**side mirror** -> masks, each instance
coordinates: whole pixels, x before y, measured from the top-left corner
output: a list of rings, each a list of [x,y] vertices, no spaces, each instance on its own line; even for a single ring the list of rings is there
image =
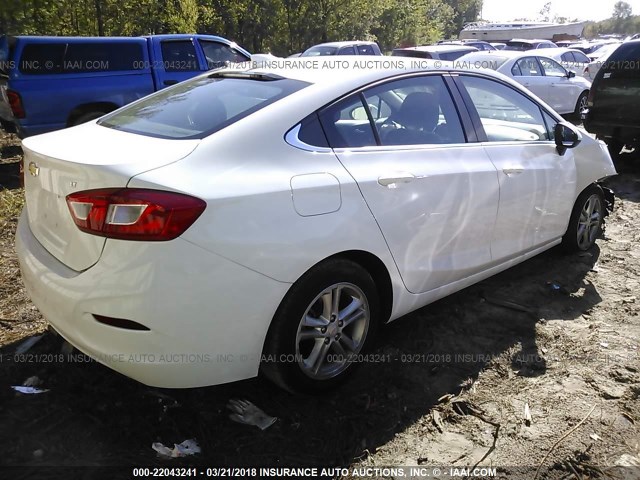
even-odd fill
[[[567,78],[574,78],[576,75],[575,71],[571,70],[570,69],[567,73]]]
[[[581,142],[582,136],[580,132],[572,125],[565,122],[558,122],[554,128],[554,138],[558,155],[564,155],[567,149],[574,148]]]

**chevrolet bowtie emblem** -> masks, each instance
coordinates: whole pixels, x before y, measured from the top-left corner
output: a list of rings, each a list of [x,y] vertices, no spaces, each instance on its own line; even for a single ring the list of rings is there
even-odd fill
[[[35,162],[30,162],[28,168],[29,171],[32,176],[38,176],[39,172],[39,168]]]

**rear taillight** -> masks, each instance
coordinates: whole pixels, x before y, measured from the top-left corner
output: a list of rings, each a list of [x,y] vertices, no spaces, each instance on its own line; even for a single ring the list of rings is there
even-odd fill
[[[14,117],[14,118],[21,119],[25,118],[26,114],[22,102],[21,97],[19,93],[8,89],[6,93],[10,108]]]
[[[174,239],[186,231],[204,211],[206,204],[203,200],[190,196],[178,193],[146,189],[110,188],[77,192],[67,196],[66,200],[74,222],[81,231],[104,237],[128,240],[151,241],[165,241]]]

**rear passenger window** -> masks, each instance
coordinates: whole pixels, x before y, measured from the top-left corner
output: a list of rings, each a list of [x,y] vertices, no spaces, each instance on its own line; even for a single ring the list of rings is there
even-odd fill
[[[143,58],[142,46],[138,43],[127,43],[119,42],[117,43],[69,43],[65,55],[62,69],[64,73],[79,73],[134,70],[144,69],[145,65]]]
[[[512,74],[515,76],[542,76],[542,72],[539,65],[537,61],[534,57],[526,57],[517,61],[512,68]]]
[[[191,41],[165,41],[161,43],[161,47],[163,59],[163,64],[165,71],[169,72],[188,71],[195,71],[199,70],[199,66],[196,53],[195,47]]]
[[[374,117],[379,138],[382,145],[413,145],[459,143],[465,143],[465,136],[455,107],[442,77],[438,75],[430,75],[397,80],[373,88],[365,92],[365,97],[370,110],[374,113],[379,98],[388,99],[389,103],[386,109],[389,113],[386,117]]]
[[[298,139],[305,144],[320,147],[330,147],[323,131],[317,114],[313,114],[301,122],[301,126],[298,135]]]
[[[320,113],[320,119],[328,140],[331,147],[336,148],[353,148],[377,145],[371,124],[366,113],[366,108],[361,99],[360,94],[355,94],[329,107]]]
[[[374,48],[370,45],[359,45],[358,47],[358,51],[359,55],[375,55]]]
[[[353,47],[345,47],[341,49],[340,49],[337,54],[340,55],[355,55],[356,53],[355,48]]]
[[[499,82],[482,78],[464,75],[460,77],[477,111],[489,142],[496,141],[542,141],[549,140],[549,134],[539,106],[521,93]]]
[[[63,57],[66,45],[65,43],[48,44],[38,43],[30,43],[23,48],[21,59],[19,65],[20,72],[26,74],[52,74],[59,73],[62,69]]]
[[[222,43],[213,41],[199,40],[201,46],[204,52],[206,59],[208,68],[210,69],[224,67],[226,62],[237,63],[245,62],[249,60],[246,56],[236,51],[229,46]]]
[[[441,76],[437,75],[429,75],[392,81],[372,88],[362,93],[353,95],[324,110],[319,116],[330,146],[336,148],[354,148],[379,145],[413,145],[462,143],[466,141],[457,111]],[[374,131],[369,117],[373,118]]]

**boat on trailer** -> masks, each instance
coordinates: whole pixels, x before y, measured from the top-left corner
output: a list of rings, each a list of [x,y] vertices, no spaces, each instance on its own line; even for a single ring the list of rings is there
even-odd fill
[[[509,22],[505,23],[491,22],[473,22],[465,25],[459,35],[460,40],[472,39],[488,41],[489,42],[503,42],[508,41],[514,38],[527,39],[533,39],[556,40],[574,38],[579,38],[582,34],[586,22],[578,22],[561,24],[546,22]]]

